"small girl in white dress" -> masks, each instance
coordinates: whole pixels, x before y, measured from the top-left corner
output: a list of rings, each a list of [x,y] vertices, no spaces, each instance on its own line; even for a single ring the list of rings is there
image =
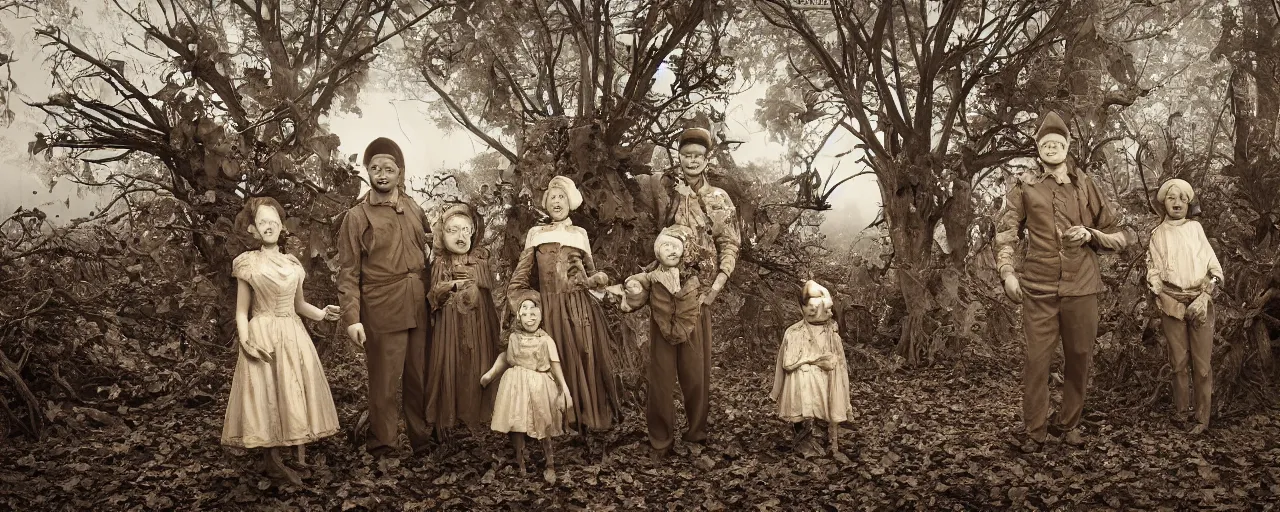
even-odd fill
[[[830,447],[833,455],[838,454],[838,423],[848,420],[852,409],[848,368],[836,322],[832,318],[832,301],[828,290],[813,281],[808,281],[803,288],[800,300],[805,318],[786,329],[776,362],[774,387],[770,396],[778,402],[778,416],[794,424],[797,448],[804,451],[811,442],[810,433],[814,419],[828,422]]]
[[[516,307],[517,326],[509,338],[506,352],[498,357],[492,368],[482,376],[480,383],[485,387],[496,378],[501,377],[493,412],[491,427],[494,431],[507,432],[515,449],[520,471],[525,473],[525,460],[524,445],[526,436],[542,440],[546,456],[547,467],[544,472],[544,479],[549,483],[555,483],[554,457],[551,438],[562,434],[563,413],[571,404],[571,395],[561,369],[560,360],[554,340],[541,328],[541,301],[538,292],[526,289],[515,292],[508,302]]]

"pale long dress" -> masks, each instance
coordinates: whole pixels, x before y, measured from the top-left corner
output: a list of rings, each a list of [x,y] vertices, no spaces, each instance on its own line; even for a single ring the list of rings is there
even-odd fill
[[[251,343],[273,353],[273,361],[269,363],[251,359],[241,349],[235,370],[222,433],[222,444],[247,448],[289,446],[307,443],[335,434],[339,428],[336,410],[325,375],[313,343],[295,309],[295,297],[305,278],[305,272],[297,258],[274,251],[251,251],[240,254],[233,262],[233,276],[250,284],[253,290],[249,336]]]
[[[502,375],[495,401],[491,427],[496,432],[523,432],[536,439],[561,435],[563,414],[558,402],[559,390],[551,371],[551,363],[560,361],[554,341],[545,331],[540,329],[534,333],[511,333],[505,356],[510,366]]]
[[[849,381],[848,368],[841,341],[834,321],[816,325],[801,320],[787,329],[778,357],[775,373],[775,385],[771,394],[778,404],[778,415],[785,420],[796,422],[811,418],[835,422],[847,421],[852,410]],[[836,355],[837,363],[833,370],[825,371],[813,364],[805,364],[790,373],[783,368],[825,354]]]

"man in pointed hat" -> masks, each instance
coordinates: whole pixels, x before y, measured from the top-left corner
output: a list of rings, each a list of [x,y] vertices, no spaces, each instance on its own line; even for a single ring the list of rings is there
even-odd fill
[[[1099,271],[1098,252],[1123,250],[1137,238],[1120,224],[1113,207],[1091,178],[1066,157],[1071,138],[1067,126],[1055,112],[1047,113],[1036,135],[1039,164],[1037,169],[1023,175],[1007,192],[1004,208],[997,219],[997,264],[1007,297],[1022,305],[1026,360],[1023,376],[1023,415],[1027,436],[1022,448],[1027,452],[1038,450],[1048,437],[1048,377],[1054,351],[1061,338],[1065,362],[1063,398],[1055,429],[1065,432],[1064,441],[1077,446],[1083,443],[1079,429],[1099,317],[1097,296],[1103,289]],[[1015,246],[1024,235],[1029,242],[1020,268],[1015,267]]]
[[[379,456],[396,449],[401,405],[395,401],[403,379],[403,408],[412,449],[418,453],[430,441],[430,428],[426,422],[425,376],[429,331],[426,298],[427,282],[425,249],[429,236],[424,212],[404,191],[404,156],[398,145],[390,139],[379,138],[368,144],[362,161],[367,170],[371,189],[344,217],[337,240],[341,266],[338,278],[339,298],[343,309],[342,320],[352,341],[364,348],[367,358],[370,437],[366,443],[366,451]]]

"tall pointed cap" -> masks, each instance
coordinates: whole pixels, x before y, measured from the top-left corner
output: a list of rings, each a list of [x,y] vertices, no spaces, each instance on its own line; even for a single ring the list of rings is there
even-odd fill
[[[1047,135],[1054,134],[1058,134],[1067,140],[1071,139],[1068,127],[1061,117],[1056,112],[1050,111],[1043,117],[1042,122],[1036,134],[1036,140],[1039,141]]]

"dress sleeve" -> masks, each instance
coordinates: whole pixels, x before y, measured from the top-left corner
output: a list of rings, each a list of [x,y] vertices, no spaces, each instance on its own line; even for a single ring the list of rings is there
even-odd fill
[[[1132,229],[1122,223],[1110,201],[1105,198],[1098,186],[1096,181],[1089,179],[1087,187],[1087,196],[1091,205],[1097,205],[1093,221],[1096,230],[1108,234],[1122,234],[1124,239],[1124,246],[1117,249],[1116,251],[1132,246],[1137,238]],[[1095,239],[1091,243],[1097,252],[1111,252]]]
[[[1208,273],[1213,276],[1216,276],[1220,281],[1224,280],[1224,272],[1214,250],[1205,233],[1201,224],[1197,222],[1197,226],[1204,249],[1208,252]]]
[[[512,297],[517,295],[515,292],[523,290],[533,289],[534,285],[533,281],[535,277],[534,272],[534,267],[536,263],[536,247],[527,247],[521,251],[518,261],[514,268],[506,289],[506,297],[508,297],[508,304],[509,310],[514,311],[518,310],[518,304],[511,304]]]
[[[452,259],[448,256],[443,256],[433,259],[431,266],[431,285],[427,299],[433,311],[442,308],[452,292],[452,276],[448,273],[449,261]]]
[[[232,263],[232,276],[238,279],[248,281],[250,272],[252,253],[247,251],[237,256]]]
[[[559,363],[560,359],[558,353],[554,340],[548,335],[544,335],[543,338],[547,351],[549,362]]]
[[[783,365],[787,372],[793,371],[799,367],[801,362],[805,360],[809,355],[805,349],[805,345],[798,335],[801,331],[789,329],[784,336],[781,348]]]
[[[736,208],[727,193],[720,191],[716,194],[718,204],[709,214],[712,221],[712,231],[713,239],[718,255],[718,270],[730,277],[735,269],[741,243],[741,237],[737,225],[737,215]]]

